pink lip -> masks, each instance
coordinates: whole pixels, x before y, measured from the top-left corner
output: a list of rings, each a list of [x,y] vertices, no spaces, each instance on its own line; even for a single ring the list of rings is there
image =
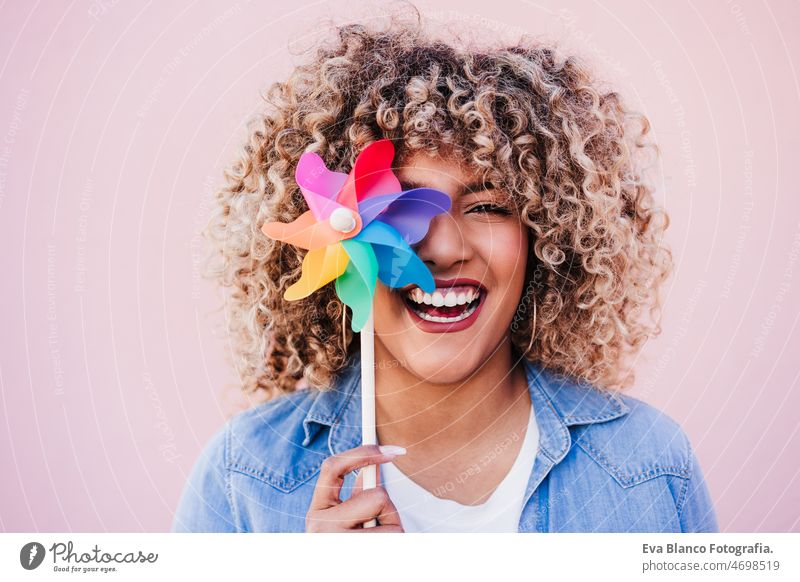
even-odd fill
[[[411,319],[420,330],[429,333],[448,333],[461,331],[469,327],[474,324],[485,302],[487,292],[484,286],[478,281],[469,278],[443,279],[434,279],[437,288],[443,288],[454,287],[460,285],[470,285],[478,287],[481,292],[481,297],[478,305],[473,313],[465,319],[454,323],[444,323],[428,321],[421,318],[410,308],[403,297],[400,297]],[[412,287],[408,286],[403,292]]]

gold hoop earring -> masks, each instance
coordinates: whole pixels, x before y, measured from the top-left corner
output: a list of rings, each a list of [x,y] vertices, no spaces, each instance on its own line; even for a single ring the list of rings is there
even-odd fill
[[[536,319],[537,315],[536,306],[536,299],[534,294],[533,299],[533,322],[531,332],[531,338],[528,346],[526,350],[524,355],[527,355],[531,348],[534,340],[536,329]]]

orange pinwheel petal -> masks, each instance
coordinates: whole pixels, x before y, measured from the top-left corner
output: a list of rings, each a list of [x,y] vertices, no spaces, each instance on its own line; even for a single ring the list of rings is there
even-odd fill
[[[310,250],[304,257],[301,270],[301,278],[286,290],[283,298],[290,301],[301,299],[310,295],[315,291],[344,273],[349,261],[349,256],[340,242],[320,249]]]
[[[274,222],[263,224],[261,231],[270,238],[282,241],[304,249],[311,250],[319,249],[338,242],[343,239],[353,237],[361,230],[361,220],[357,213],[355,215],[357,226],[352,232],[346,234],[333,229],[327,221],[318,221],[310,210],[304,213],[291,223]]]

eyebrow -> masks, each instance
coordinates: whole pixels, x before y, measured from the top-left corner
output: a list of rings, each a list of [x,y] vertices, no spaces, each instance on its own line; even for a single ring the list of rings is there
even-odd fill
[[[473,182],[461,187],[457,193],[457,195],[466,195],[466,194],[478,192],[486,190],[491,190],[496,188],[494,184],[488,181],[480,181]],[[416,182],[413,180],[409,180],[399,179],[401,187],[405,190],[420,188],[428,188],[429,186]]]

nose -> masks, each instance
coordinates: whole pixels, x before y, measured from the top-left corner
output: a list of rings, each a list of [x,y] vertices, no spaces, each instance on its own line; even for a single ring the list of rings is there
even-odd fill
[[[428,267],[434,275],[448,274],[460,271],[464,263],[470,259],[474,252],[464,230],[454,218],[450,212],[434,216],[431,221],[427,234],[415,247],[418,256]]]

